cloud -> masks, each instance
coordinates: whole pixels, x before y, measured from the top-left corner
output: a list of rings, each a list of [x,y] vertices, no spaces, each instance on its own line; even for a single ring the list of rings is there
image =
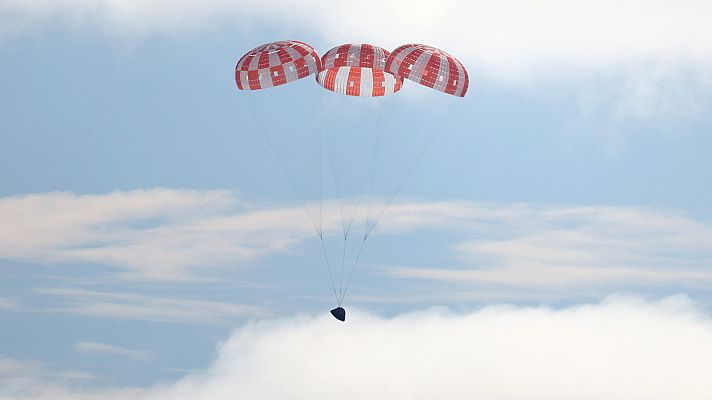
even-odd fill
[[[134,350],[124,348],[117,346],[95,342],[79,342],[74,344],[74,349],[77,353],[96,355],[112,355],[124,357],[137,360],[146,360],[150,357],[150,353],[146,351]]]
[[[469,221],[463,223],[472,227],[475,238],[456,245],[455,250],[460,256],[463,265],[449,268],[442,265],[422,268],[414,267],[385,267],[388,273],[398,277],[470,282],[481,285],[500,285],[522,288],[577,288],[610,285],[623,285],[629,288],[653,285],[676,285],[709,287],[712,283],[712,225],[669,211],[641,208],[607,207],[553,207],[529,205],[505,206],[492,205],[473,209]]]
[[[285,207],[258,207],[242,203],[232,192],[158,189],[83,195],[61,192],[15,196],[0,198],[0,221],[4,222],[0,235],[0,259],[48,264],[84,262],[117,267],[122,271],[122,277],[169,281],[205,279],[211,267],[243,265],[265,255],[288,251],[306,240],[314,239],[316,235],[302,206],[296,205]],[[469,208],[466,204],[435,203],[397,204],[390,208],[390,215],[379,229],[383,233],[397,233],[425,226],[439,226],[455,219]],[[340,213],[350,214],[354,205],[345,200],[341,205],[331,201],[324,201],[321,214],[325,235],[340,232]],[[357,224],[365,222],[365,206],[356,215]],[[385,209],[383,205],[374,205],[373,209]]]
[[[0,399],[44,398],[47,391],[54,392],[58,390],[66,393],[69,387],[80,382],[93,378],[92,374],[81,371],[68,370],[64,371],[58,371],[50,369],[45,365],[36,361],[16,360],[4,357],[0,357]]]
[[[54,307],[44,311],[62,312],[104,318],[115,318],[170,322],[195,323],[226,323],[231,319],[243,317],[254,317],[263,315],[263,311],[256,307],[238,304],[200,300],[166,298],[128,293],[92,291],[88,290],[64,288],[47,288],[35,290],[39,294],[58,297]]]
[[[10,299],[0,297],[0,310],[13,310],[18,308],[18,306],[16,302]]]
[[[128,276],[139,276],[143,279],[168,280],[192,279],[192,269],[223,265],[241,264],[265,254],[281,251],[313,234],[301,207],[252,211],[239,204],[234,194],[222,191],[202,191],[153,189],[95,195],[77,195],[70,193],[50,193],[0,198],[0,218],[3,222],[3,228],[0,232],[0,259],[46,263],[84,262],[118,266],[125,270]]]
[[[55,19],[77,24],[93,24],[116,32],[135,33],[169,33],[227,25],[237,20],[249,29],[254,29],[258,22],[272,21],[271,26],[285,25],[293,29],[317,31],[329,43],[335,44],[342,41],[365,40],[380,43],[389,48],[412,41],[423,41],[443,45],[452,52],[478,60],[481,66],[494,65],[511,69],[529,69],[524,66],[534,60],[540,63],[574,62],[588,64],[617,64],[628,58],[660,58],[711,62],[712,52],[708,38],[712,36],[712,28],[708,24],[712,11],[710,3],[690,0],[672,3],[664,0],[644,1],[637,0],[611,1],[556,1],[515,0],[499,2],[446,0],[437,3],[400,0],[386,2],[367,0],[356,3],[319,0],[307,1],[207,0],[198,4],[188,1],[176,1],[169,7],[157,0],[32,0],[5,0],[0,10],[5,15],[14,17],[15,24],[42,24]]]
[[[662,0],[580,1],[556,0],[543,2],[534,0],[483,1],[445,0],[434,2],[399,0],[386,1],[366,0],[355,2],[316,0],[240,0],[173,1],[169,7],[159,0],[5,0],[0,6],[0,39],[43,29],[54,22],[84,32],[87,26],[122,39],[158,35],[180,36],[188,33],[238,27],[246,33],[243,42],[236,43],[235,58],[269,37],[316,37],[318,50],[322,52],[335,45],[346,42],[372,42],[390,49],[405,43],[420,42],[434,45],[455,54],[469,66],[475,92],[479,81],[488,80],[541,90],[541,84],[560,86],[564,81],[574,85],[582,115],[589,116],[591,123],[606,121],[601,131],[621,137],[628,131],[626,123],[672,118],[700,118],[711,105],[712,75],[712,25],[712,6],[708,1],[686,0],[673,2]],[[266,28],[273,32],[266,37]]]
[[[189,375],[177,382],[126,394],[119,387],[110,392],[113,399],[130,398],[150,400],[208,398],[216,400],[242,398],[279,399],[345,399],[380,398],[417,400],[438,398],[459,399],[485,398],[490,399],[664,399],[705,400],[712,391],[708,372],[712,366],[712,318],[700,311],[684,294],[655,301],[615,295],[599,303],[562,308],[494,306],[467,313],[454,313],[444,309],[433,309],[384,318],[352,309],[345,325],[326,316],[255,322],[238,329],[228,341],[219,346],[216,359],[206,371]],[[53,398],[106,398],[107,393],[79,392],[54,389],[28,399]]]
[[[536,288],[590,287],[597,285],[620,284],[626,287],[669,284],[685,286],[708,286],[712,280],[712,224],[669,210],[634,207],[492,204],[464,201],[412,202],[394,203],[377,226],[375,235],[400,235],[419,230],[452,232],[451,250],[456,260],[438,265],[383,266],[384,271],[394,277],[465,281],[478,285],[502,285]],[[256,208],[242,203],[231,192],[155,189],[95,195],[76,195],[69,193],[54,193],[0,198],[0,217],[5,229],[0,232],[0,259],[45,263],[87,262],[118,268],[122,276],[171,281],[209,277],[210,269],[226,265],[242,265],[267,255],[291,251],[306,241],[316,239],[313,229],[301,206]],[[326,235],[340,235],[339,206],[325,202],[323,214]],[[92,311],[84,305],[75,309],[96,313],[105,312],[115,306],[106,304],[106,309]],[[134,306],[124,304],[113,312],[118,315]],[[355,226],[365,218],[357,212]]]

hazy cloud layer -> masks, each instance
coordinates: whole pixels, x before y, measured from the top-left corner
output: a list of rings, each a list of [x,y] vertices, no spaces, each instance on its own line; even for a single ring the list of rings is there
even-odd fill
[[[302,208],[249,211],[241,206],[234,195],[227,192],[155,189],[143,191],[118,192],[99,195],[76,195],[69,193],[52,193],[2,198],[0,202],[0,221],[4,222],[0,234],[0,258],[41,263],[86,262],[120,266],[130,275],[138,275],[143,278],[165,280],[189,279],[191,269],[228,264],[241,264],[263,254],[283,250],[293,243],[313,234]]]
[[[15,301],[14,301],[10,299],[0,297],[0,310],[12,310],[17,308],[18,307]]]
[[[47,368],[42,363],[34,361],[15,360],[0,356],[0,399],[25,399],[29,397],[40,398],[50,398],[51,394],[45,397],[43,393],[54,393],[58,391],[63,393],[67,393],[67,387],[69,387],[74,383],[88,380],[94,378],[91,374],[86,372],[69,370],[61,371],[54,371]]]
[[[256,307],[238,304],[203,300],[142,295],[130,293],[92,291],[88,290],[64,288],[47,288],[35,290],[39,294],[56,297],[53,308],[44,311],[61,312],[104,318],[113,318],[170,322],[199,323],[225,323],[234,318],[254,317],[263,315],[263,311]]]
[[[454,246],[462,260],[456,268],[439,265],[428,268],[396,267],[386,269],[394,276],[459,281],[470,281],[474,284],[492,284],[519,287],[579,288],[610,284],[624,285],[630,287],[652,285],[683,285],[709,287],[712,283],[712,225],[669,211],[641,208],[605,207],[552,207],[528,205],[492,206],[472,205],[467,223],[477,238]]]
[[[562,287],[613,284],[655,285],[664,283],[709,286],[712,281],[712,224],[673,211],[630,207],[588,207],[517,204],[490,204],[461,201],[399,203],[392,205],[375,231],[375,235],[395,235],[417,230],[446,231],[453,234],[452,251],[456,261],[449,265],[389,266],[384,270],[396,277],[467,281],[472,283],[538,287]],[[102,195],[75,195],[67,192],[0,198],[0,220],[4,221],[0,235],[0,258],[40,263],[87,262],[118,268],[125,275],[147,279],[178,280],[209,276],[208,268],[224,265],[240,265],[265,255],[289,251],[305,241],[317,238],[302,207],[259,208],[242,205],[230,192],[155,189],[144,191],[119,192]],[[338,207],[332,204],[324,204],[324,231],[338,234],[340,229]]]
[[[217,358],[206,371],[189,375],[176,383],[145,390],[115,389],[99,393],[71,391],[61,386],[41,385],[4,398],[51,399],[100,398],[164,400],[208,398],[213,400],[244,398],[277,399],[352,399],[375,398],[404,399],[564,399],[653,400],[657,399],[706,400],[712,391],[709,371],[712,367],[712,320],[683,295],[652,302],[635,298],[611,297],[600,303],[559,309],[494,306],[466,314],[455,314],[439,308],[386,319],[353,310],[346,325],[336,322],[330,316],[297,318],[249,324],[235,332],[231,339],[219,347]]]
[[[176,37],[190,33],[238,27],[245,30],[244,42],[235,42],[234,59],[266,39],[264,29],[270,29],[275,40],[307,34],[319,36],[318,50],[322,52],[335,45],[346,42],[370,42],[392,49],[401,44],[416,42],[432,44],[456,55],[469,66],[473,91],[477,91],[477,82],[484,79],[527,86],[541,82],[557,85],[567,82],[575,87],[582,115],[589,115],[592,122],[602,119],[606,122],[599,129],[616,137],[625,134],[625,122],[665,118],[698,118],[712,103],[712,23],[712,2],[687,0],[673,2],[664,0],[577,1],[557,0],[544,2],[533,0],[482,1],[446,0],[435,2],[401,0],[348,2],[287,0],[283,1],[240,0],[173,1],[169,6],[158,0],[5,0],[0,3],[0,41],[21,34],[34,33],[58,24],[76,32],[84,32],[89,28],[123,40],[132,40],[155,34]]]
[[[503,69],[526,71],[530,62],[544,63],[573,62],[578,66],[595,64],[618,65],[629,58],[664,59],[685,62],[712,62],[712,28],[708,22],[712,16],[712,6],[709,2],[689,0],[672,2],[662,0],[644,1],[635,0],[611,1],[556,1],[514,0],[497,2],[448,0],[436,2],[387,1],[332,2],[324,0],[303,1],[209,0],[199,2],[177,1],[168,6],[157,0],[5,0],[0,5],[0,11],[8,22],[6,30],[41,26],[54,19],[71,24],[92,24],[119,34],[173,33],[238,23],[253,30],[261,23],[271,20],[273,28],[316,31],[322,35],[327,43],[334,44],[344,41],[375,41],[389,48],[408,42],[427,42],[444,46],[452,52],[476,60],[492,72]]]
[[[93,355],[110,355],[124,357],[137,360],[147,360],[150,356],[150,352],[145,351],[128,349],[118,346],[103,343],[93,342],[77,342],[74,346],[74,350],[79,353]]]

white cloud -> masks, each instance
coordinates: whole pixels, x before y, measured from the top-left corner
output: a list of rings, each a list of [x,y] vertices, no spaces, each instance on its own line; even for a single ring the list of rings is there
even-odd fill
[[[376,229],[375,235],[395,235],[422,229],[456,232],[452,245],[459,265],[447,265],[391,266],[385,268],[392,276],[452,280],[468,280],[475,284],[522,286],[543,288],[621,284],[626,286],[672,284],[686,286],[708,286],[712,281],[712,224],[671,211],[631,207],[550,206],[521,204],[491,204],[463,201],[411,202],[392,205]],[[118,192],[102,195],[79,195],[56,193],[0,198],[0,217],[4,229],[0,231],[0,258],[43,263],[87,262],[116,267],[126,276],[166,280],[196,279],[210,276],[208,267],[245,264],[265,255],[289,251],[308,240],[316,242],[316,236],[302,207],[259,208],[244,206],[229,192],[156,189],[145,191]],[[340,233],[339,208],[329,202],[323,209],[325,232],[336,235]],[[340,254],[342,241],[335,247]],[[125,303],[120,310],[131,308]]]
[[[145,279],[174,280],[194,278],[191,274],[192,269],[223,265],[242,264],[264,254],[284,250],[292,244],[314,234],[301,207],[264,210],[250,210],[241,205],[233,194],[221,191],[200,191],[153,189],[95,195],[77,195],[69,193],[52,193],[0,198],[0,221],[4,222],[0,235],[0,258],[41,263],[85,262],[115,265],[128,270],[127,276],[137,275]]]
[[[320,38],[319,51],[344,42],[372,42],[391,49],[403,43],[420,42],[435,45],[456,55],[468,64],[476,92],[477,82],[485,78],[516,84],[576,82],[584,111],[596,115],[593,120],[645,120],[662,117],[699,116],[709,107],[712,82],[712,6],[709,1],[623,0],[616,1],[564,0],[543,1],[531,0],[486,1],[445,0],[434,2],[401,0],[381,1],[337,2],[325,0],[240,0],[173,1],[169,7],[159,0],[6,0],[0,4],[0,35],[33,31],[56,21],[72,26],[91,26],[117,37],[133,37],[156,34],[180,35],[188,32],[240,26],[250,39],[265,40],[263,29],[270,29],[275,39],[309,34]],[[236,43],[235,58],[259,43]],[[580,87],[602,78],[608,83],[589,90]],[[622,130],[617,125],[606,129]]]
[[[108,392],[115,399],[127,398],[151,400],[208,398],[213,399],[345,399],[381,398],[414,400],[435,398],[462,399],[482,398],[493,399],[657,399],[706,400],[712,392],[709,371],[712,367],[712,319],[696,308],[688,298],[682,295],[654,301],[615,296],[598,303],[558,309],[494,306],[467,313],[457,313],[436,309],[383,318],[352,310],[345,325],[328,316],[298,318],[253,323],[237,330],[229,341],[219,346],[217,358],[206,371],[189,375],[178,382],[130,393],[118,388],[111,391],[81,392],[58,389],[46,390],[42,395],[14,397],[32,399],[106,398]]]
[[[435,3],[400,0],[391,1],[331,2],[324,0],[303,1],[207,0],[202,2],[176,1],[169,7],[159,0],[5,0],[0,9],[6,15],[13,15],[15,20],[40,24],[57,17],[75,23],[91,23],[120,32],[173,32],[239,22],[251,29],[255,28],[256,22],[273,21],[273,27],[283,24],[302,30],[315,30],[330,42],[369,40],[391,48],[403,43],[418,41],[442,45],[453,52],[479,61],[479,65],[497,65],[492,71],[505,67],[512,69],[529,69],[522,65],[532,61],[554,63],[565,61],[614,65],[631,58],[664,58],[673,60],[710,62],[712,58],[712,28],[708,24],[712,11],[710,2],[691,0],[672,2],[662,0],[586,1],[555,1],[515,0],[497,2],[448,0]]]
[[[209,276],[204,272],[211,267],[242,265],[265,255],[287,251],[305,240],[315,240],[316,235],[302,206],[260,208],[240,203],[234,194],[226,191],[202,191],[153,189],[93,195],[77,195],[70,193],[48,193],[0,198],[0,220],[4,224],[0,234],[0,259],[45,263],[87,262],[118,267],[123,271],[123,277],[159,280],[173,280],[204,279]],[[396,233],[421,227],[446,224],[471,209],[467,204],[445,203],[394,204],[379,231]],[[340,205],[325,200],[321,214],[325,235],[340,232]],[[365,220],[365,207],[361,207],[355,218]],[[345,201],[341,207],[350,215],[348,208],[354,206]]]
[[[74,350],[79,353],[97,355],[112,355],[124,357],[137,360],[146,360],[150,357],[150,353],[146,351],[128,349],[118,346],[95,342],[77,342],[74,346]]]
[[[54,307],[45,311],[62,312],[104,318],[116,318],[170,322],[205,323],[226,323],[231,319],[243,317],[255,317],[265,314],[257,307],[239,304],[200,300],[167,298],[129,293],[92,291],[88,290],[63,288],[46,288],[35,290],[40,294],[59,297]]]
[[[604,207],[553,207],[525,205],[503,207],[494,205],[472,210],[469,220],[463,223],[473,228],[477,237],[457,245],[455,249],[460,255],[464,266],[449,269],[441,265],[423,268],[411,267],[397,267],[385,268],[389,273],[399,277],[461,281],[468,281],[482,285],[503,285],[512,287],[545,288],[576,288],[615,284],[629,287],[641,287],[651,285],[677,285],[709,287],[712,283],[712,228],[710,224],[668,211],[640,208]]]
[[[15,301],[14,301],[10,299],[0,297],[0,310],[12,310],[17,308],[18,306]]]
[[[59,391],[66,393],[66,388],[73,384],[93,378],[91,374],[86,372],[70,370],[62,371],[51,370],[41,363],[35,361],[17,360],[8,358],[0,357],[0,399],[9,399],[46,398],[47,392],[54,392],[60,387]]]

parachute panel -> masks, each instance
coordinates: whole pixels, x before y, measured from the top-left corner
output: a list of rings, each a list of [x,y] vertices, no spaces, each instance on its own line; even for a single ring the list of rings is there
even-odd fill
[[[290,40],[269,43],[256,47],[240,58],[235,69],[235,79],[239,90],[256,90],[283,85],[317,73],[321,70],[321,59],[313,47],[303,42]]]
[[[337,67],[324,70],[317,74],[317,82],[326,89],[340,94],[352,96],[371,97],[390,95],[399,91],[402,87],[403,79],[381,70],[377,70],[369,68],[355,67]]]
[[[380,70],[385,70],[386,60],[390,53],[386,50],[380,47],[368,44],[344,44],[333,48],[328,51],[323,55],[322,60],[323,68],[348,67],[357,67],[370,68]]]
[[[375,97],[392,94],[400,90],[403,82],[402,78],[385,71],[386,60],[390,52],[380,47],[368,44],[344,44],[335,47],[326,52],[321,59],[324,70],[317,75],[317,82],[324,88],[333,92],[350,96]]]
[[[446,52],[428,45],[416,44],[406,44],[395,49],[387,59],[385,69],[389,72],[403,77],[435,90],[459,97],[465,97],[469,84],[469,76],[463,64],[454,57]]]

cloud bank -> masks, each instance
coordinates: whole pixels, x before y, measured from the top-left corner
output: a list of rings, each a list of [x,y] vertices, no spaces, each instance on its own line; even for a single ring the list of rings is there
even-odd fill
[[[345,399],[381,398],[398,399],[523,399],[647,399],[706,400],[712,392],[708,371],[712,368],[712,319],[698,309],[687,297],[680,295],[657,301],[615,296],[598,303],[558,309],[494,306],[463,314],[436,309],[383,318],[358,311],[351,312],[345,326],[329,316],[255,322],[237,330],[228,341],[219,346],[216,359],[206,371],[189,375],[178,382],[140,391],[118,388],[98,393],[73,391],[66,388],[42,386],[5,399],[129,398],[151,400],[198,399]]]
[[[709,2],[689,0],[672,2],[662,0],[582,1],[556,1],[512,0],[499,2],[446,0],[438,2],[413,2],[408,0],[343,2],[320,0],[305,1],[209,0],[200,2],[176,1],[169,6],[159,0],[5,0],[0,5],[6,32],[37,28],[52,21],[62,21],[67,24],[92,25],[116,34],[176,33],[238,24],[249,30],[266,25],[285,34],[295,31],[309,31],[320,35],[328,46],[347,41],[371,41],[390,48],[412,41],[433,43],[473,61],[490,73],[520,73],[531,69],[534,64],[569,64],[573,68],[607,65],[616,66],[633,59],[707,64],[712,61],[711,28],[712,6]]]
[[[234,44],[235,59],[261,42],[293,37],[311,41],[322,52],[342,42],[369,42],[391,49],[404,43],[421,42],[445,49],[464,61],[469,66],[473,91],[482,79],[525,87],[542,83],[558,86],[563,82],[575,83],[581,115],[590,115],[591,121],[610,120],[602,130],[613,130],[619,137],[626,129],[625,124],[664,117],[698,119],[711,104],[712,71],[712,5],[709,1],[623,0],[618,1],[562,0],[545,1],[527,0],[486,1],[444,0],[435,2],[400,0],[365,0],[354,2],[319,0],[239,0],[172,1],[169,6],[158,0],[5,0],[0,3],[0,40],[10,40],[18,35],[35,34],[61,25],[74,32],[102,32],[108,36],[130,41],[153,35],[174,37],[219,29],[241,29],[245,35]]]

